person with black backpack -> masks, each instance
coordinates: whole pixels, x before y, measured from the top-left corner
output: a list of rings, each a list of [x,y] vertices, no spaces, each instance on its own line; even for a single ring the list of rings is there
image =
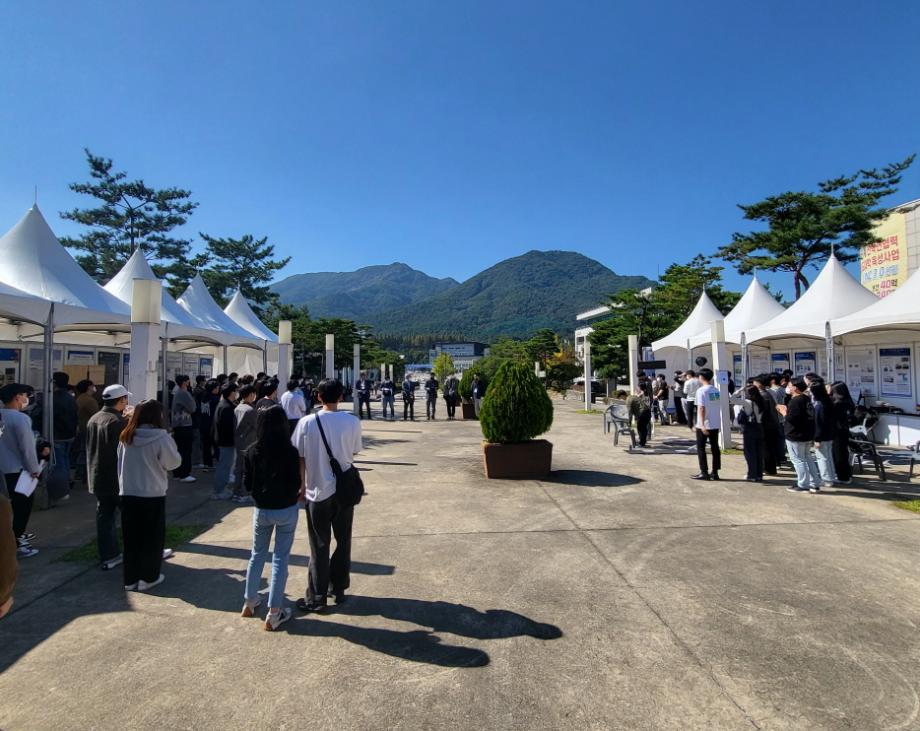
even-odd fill
[[[354,457],[362,448],[361,421],[351,413],[339,411],[338,406],[344,395],[344,386],[337,379],[324,379],[317,387],[316,394],[322,406],[321,410],[300,420],[291,441],[300,454],[301,494],[305,498],[311,561],[305,598],[298,600],[297,607],[302,611],[324,612],[330,590],[339,605],[346,600],[345,593],[350,584],[352,525],[355,505],[361,494],[339,494],[340,488],[361,486],[353,465]],[[334,535],[336,547],[330,558],[330,543]]]
[[[256,411],[255,442],[244,451],[242,481],[255,505],[253,516],[253,545],[247,569],[243,605],[241,617],[253,617],[261,602],[258,591],[273,532],[272,571],[264,630],[273,631],[292,617],[292,611],[284,603],[289,558],[295,535],[298,519],[298,502],[301,486],[300,463],[298,451],[289,441],[290,430],[287,415],[280,405]],[[244,385],[240,393],[252,388]]]
[[[444,398],[446,405],[448,420],[454,420],[456,411],[456,407],[459,399],[459,380],[453,375],[446,378],[443,389]]]

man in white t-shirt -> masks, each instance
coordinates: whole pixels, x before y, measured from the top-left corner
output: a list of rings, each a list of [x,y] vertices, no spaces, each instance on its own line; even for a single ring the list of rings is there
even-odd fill
[[[308,583],[304,599],[299,599],[296,606],[303,611],[324,611],[330,591],[335,595],[337,604],[345,602],[345,592],[350,583],[351,544],[354,507],[340,505],[335,496],[336,481],[317,422],[319,420],[332,454],[345,471],[352,465],[354,455],[362,449],[362,435],[360,422],[353,414],[339,411],[338,406],[344,396],[344,387],[340,381],[326,378],[318,386],[315,392],[323,408],[316,414],[305,416],[297,423],[291,442],[298,450],[301,460],[302,495],[305,499],[310,550],[310,561]],[[336,547],[330,558],[330,543],[334,534]]]
[[[687,370],[684,375],[683,388],[683,404],[688,426],[691,430],[695,430],[696,418],[696,393],[701,385],[696,373],[691,370]]]
[[[721,467],[721,454],[718,440],[721,427],[721,394],[719,389],[712,384],[713,372],[709,369],[702,369],[698,375],[700,386],[695,392],[696,410],[696,442],[700,471],[693,479],[704,480],[719,480],[718,473]],[[707,465],[706,444],[708,440],[711,449],[713,466],[711,474]]]
[[[300,420],[307,414],[307,409],[305,399],[303,394],[299,387],[297,380],[292,379],[287,382],[287,389],[280,399],[280,404],[284,410],[289,421],[292,434]]]

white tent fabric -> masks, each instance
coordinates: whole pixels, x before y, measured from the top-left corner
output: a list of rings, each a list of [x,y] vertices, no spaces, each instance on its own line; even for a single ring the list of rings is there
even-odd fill
[[[725,343],[740,344],[742,334],[750,331],[784,312],[785,308],[778,302],[758,280],[755,276],[736,306],[724,317]],[[709,327],[690,339],[691,347],[695,348],[711,342],[711,331]]]
[[[818,276],[802,296],[786,310],[760,327],[747,331],[746,336],[749,344],[759,341],[798,337],[824,339],[826,323],[858,311],[878,302],[878,298],[856,280],[836,257],[832,255]]]
[[[51,302],[35,296],[14,287],[0,282],[0,317],[13,321],[19,321],[39,325],[46,323],[50,312]]]
[[[701,295],[695,307],[681,325],[671,333],[663,338],[652,343],[652,347],[655,352],[668,348],[680,348],[686,350],[688,340],[692,340],[696,336],[708,330],[712,322],[723,318],[722,314],[704,291]]]
[[[264,348],[264,339],[255,336],[238,325],[225,314],[211,296],[200,274],[196,275],[183,293],[177,300],[179,305],[205,327],[225,333],[230,337],[224,344],[251,347]]]
[[[58,241],[36,204],[25,215],[21,220],[0,239],[0,257],[5,265],[0,271],[0,281],[40,298],[65,305],[65,307],[55,307],[55,323],[60,325],[75,324],[102,324],[125,325],[129,323],[130,307],[96,283],[80,266]]]
[[[224,310],[224,312],[228,317],[245,330],[259,338],[276,344],[279,338],[262,322],[242,295],[238,289]]]
[[[831,329],[834,336],[860,331],[907,329],[920,329],[920,271],[916,271],[907,281],[888,296],[874,302],[868,306],[831,322]]]

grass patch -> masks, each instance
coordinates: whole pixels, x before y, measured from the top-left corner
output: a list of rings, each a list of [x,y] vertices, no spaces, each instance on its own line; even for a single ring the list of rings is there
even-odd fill
[[[165,547],[175,549],[179,546],[189,541],[206,530],[209,526],[201,524],[185,525],[167,524],[165,531]],[[99,561],[96,541],[92,540],[85,545],[72,549],[55,560],[61,562],[90,563]],[[119,551],[121,549],[119,539]]]
[[[729,455],[739,455],[743,456],[743,450],[735,448],[727,448],[722,450],[722,454]]]
[[[910,511],[920,513],[920,499],[912,499],[914,500],[898,501],[894,503],[895,506],[901,509]]]
[[[604,413],[601,411],[596,409],[584,410],[586,409],[581,409],[576,412],[576,413],[581,414],[589,414],[598,415]]]

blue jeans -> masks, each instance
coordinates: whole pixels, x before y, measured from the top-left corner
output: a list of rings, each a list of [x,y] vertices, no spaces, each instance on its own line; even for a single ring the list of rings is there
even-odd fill
[[[235,462],[236,451],[234,447],[227,447],[221,446],[219,449],[219,458],[215,474],[214,489],[215,494],[219,494],[227,488],[232,470]]]
[[[381,401],[382,399],[383,418],[385,419],[387,415],[387,409],[389,408],[390,417],[395,419],[395,411],[394,407],[395,403],[395,396],[391,394],[389,395],[383,395]]]
[[[817,463],[811,450],[813,442],[794,442],[786,439],[788,452],[797,476],[797,484],[800,489],[820,488],[821,480]]]
[[[826,483],[835,483],[837,478],[833,456],[833,440],[820,443],[820,446],[815,446],[815,454],[817,465],[822,482]]]
[[[253,512],[253,546],[247,570],[244,600],[251,605],[257,597],[262,573],[267,556],[273,530],[275,531],[275,541],[272,559],[272,572],[268,604],[269,608],[279,608],[283,606],[288,572],[288,563],[298,520],[298,507],[296,504],[287,508],[279,509],[263,509],[256,507]]]

